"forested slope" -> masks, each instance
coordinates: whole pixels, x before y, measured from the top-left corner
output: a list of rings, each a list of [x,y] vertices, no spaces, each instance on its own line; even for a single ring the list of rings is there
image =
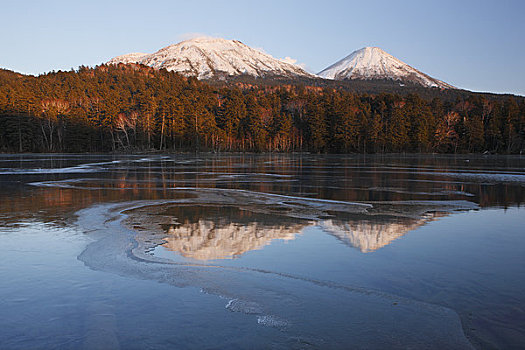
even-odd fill
[[[80,67],[77,71],[54,72],[36,77],[23,75],[4,70],[0,71],[0,152],[37,152],[186,151],[190,150],[222,151],[399,152],[478,152],[519,153],[525,148],[525,101],[522,97],[457,92],[440,99],[438,90],[425,93],[371,93],[351,91],[342,85],[247,84],[240,81],[224,84],[210,84],[169,72],[132,64],[99,66],[95,68]]]

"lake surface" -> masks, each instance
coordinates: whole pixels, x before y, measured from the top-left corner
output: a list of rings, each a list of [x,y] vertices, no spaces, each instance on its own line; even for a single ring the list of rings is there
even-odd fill
[[[0,349],[372,349],[457,349],[524,348],[525,340],[525,157],[414,155],[407,156],[267,155],[48,155],[0,155]]]

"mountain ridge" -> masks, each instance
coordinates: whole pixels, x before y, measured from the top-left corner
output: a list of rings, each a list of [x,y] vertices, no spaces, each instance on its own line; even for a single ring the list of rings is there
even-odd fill
[[[244,76],[259,79],[303,80],[366,81],[372,82],[391,81],[402,86],[406,85],[419,86],[426,88],[456,89],[454,86],[432,77],[414,68],[378,47],[366,47],[355,51],[321,71],[317,75],[309,73],[299,66],[274,57],[261,51],[248,46],[240,41],[209,37],[198,37],[164,47],[151,54],[138,52],[121,55],[111,59],[107,64],[132,63],[142,64],[157,69],[164,69],[177,72],[187,77],[193,76],[201,80],[225,80]]]
[[[164,47],[152,54],[134,53],[118,56],[110,60],[108,64],[129,63],[137,63],[159,69],[178,72],[185,76],[194,76],[199,79],[224,78],[231,76],[247,75],[257,77],[279,76],[288,77],[304,77],[313,78],[314,76],[298,66],[275,58],[270,55],[250,47],[237,40],[230,40],[219,38],[200,37],[184,41]]]

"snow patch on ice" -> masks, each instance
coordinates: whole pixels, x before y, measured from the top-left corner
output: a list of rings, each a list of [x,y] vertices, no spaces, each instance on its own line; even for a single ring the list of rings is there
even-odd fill
[[[232,312],[239,312],[247,314],[260,314],[263,312],[262,308],[258,303],[244,300],[236,299],[231,299],[227,304],[225,307],[228,310]]]
[[[279,317],[272,315],[264,315],[262,316],[258,316],[257,319],[258,324],[259,324],[270,327],[281,329],[285,328],[289,326],[289,322]]]

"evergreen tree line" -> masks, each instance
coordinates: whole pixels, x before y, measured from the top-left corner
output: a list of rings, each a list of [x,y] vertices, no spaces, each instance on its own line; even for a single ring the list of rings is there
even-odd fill
[[[417,94],[402,96],[395,94],[360,94],[336,89],[299,86],[215,86],[171,72],[141,66],[123,64],[90,68],[84,67],[67,72],[52,72],[38,77],[21,75],[8,71],[0,71],[0,152],[79,152],[190,151],[265,151],[286,152],[299,151],[344,153],[353,152],[473,152],[520,153],[525,147],[525,100],[517,96],[497,99],[475,94],[452,101],[443,101],[439,98],[423,99]]]

